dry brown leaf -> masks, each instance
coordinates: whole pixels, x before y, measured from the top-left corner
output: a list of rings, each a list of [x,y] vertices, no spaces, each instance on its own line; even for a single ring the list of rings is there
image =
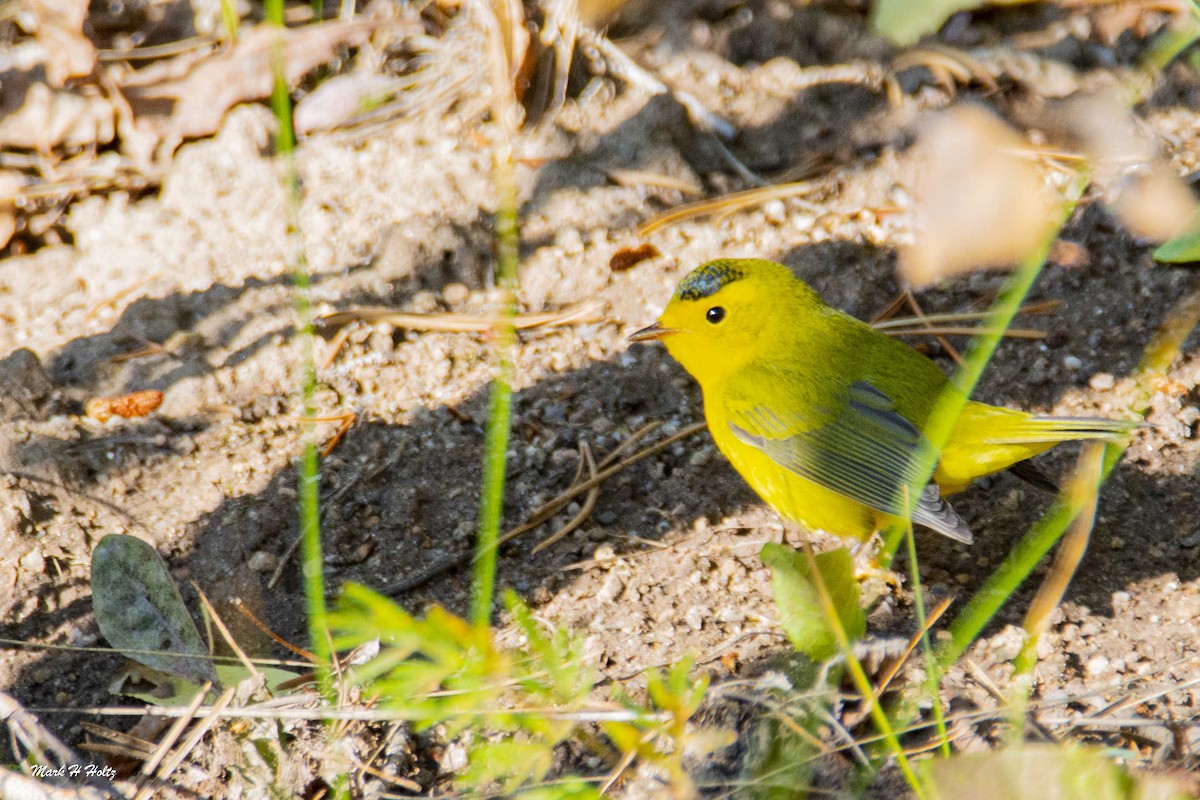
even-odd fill
[[[270,25],[262,25],[244,33],[232,49],[199,62],[182,77],[151,85],[129,82],[125,84],[127,96],[137,117],[166,116],[165,137],[173,141],[210,135],[217,131],[226,112],[236,104],[268,97],[272,89],[270,54],[280,32]],[[283,30],[286,78],[292,85],[313,69],[331,61],[340,47],[364,45],[377,23],[371,19],[347,22],[332,22]]]
[[[630,269],[643,261],[654,258],[660,255],[659,251],[653,244],[644,243],[635,247],[624,247],[615,252],[610,260],[610,269],[615,272],[622,272]]]
[[[144,390],[112,397],[94,397],[86,403],[85,410],[86,416],[104,423],[113,416],[119,416],[125,418],[134,418],[148,415],[158,408],[163,400],[163,392],[156,390]]]
[[[326,81],[296,104],[294,123],[297,133],[304,135],[315,131],[332,129],[341,126],[364,112],[396,95],[404,83],[394,76],[357,72],[336,76]]]
[[[502,63],[495,65],[507,71],[507,82],[515,87],[522,71],[530,44],[530,35],[525,23],[524,9],[520,0],[491,0],[491,8],[499,27],[499,42],[500,52],[493,54],[502,58]]]
[[[1123,181],[1118,194],[1110,207],[1129,231],[1138,236],[1157,242],[1165,241],[1185,232],[1193,225],[1196,203],[1191,192],[1180,177],[1171,172],[1164,164],[1158,164],[1147,174],[1132,176]]]
[[[82,29],[89,5],[88,0],[38,0],[24,4],[36,22],[36,37],[45,49],[46,58],[44,64],[47,80],[53,87],[62,87],[69,78],[86,76],[93,72],[97,58],[97,49],[89,38],[84,35]]]
[[[1066,126],[1081,142],[1085,151],[1094,163],[1093,171],[1099,177],[1108,177],[1104,173],[1120,173],[1129,166],[1147,162],[1155,157],[1156,149],[1151,139],[1138,127],[1127,102],[1111,91],[1074,98],[1067,103],[1062,114]]]
[[[1056,220],[1058,203],[1034,160],[1021,155],[1030,149],[1028,143],[999,119],[979,107],[963,105],[939,115],[924,131],[915,149],[918,173],[914,211],[914,243],[901,252],[900,271],[912,284],[927,284],[945,276],[987,267],[1010,267],[1045,241]]]
[[[21,177],[16,173],[9,171],[0,171],[0,248],[5,247],[17,230],[17,219],[15,198],[23,183]]]
[[[80,147],[111,142],[115,135],[115,117],[112,103],[94,87],[85,87],[75,90],[55,90],[39,79],[40,69],[27,72],[9,71],[0,74],[0,146],[48,152],[58,146]]]
[[[1196,206],[1194,198],[1183,180],[1161,160],[1155,142],[1139,126],[1127,103],[1114,93],[1102,93],[1081,98],[1070,103],[1065,111],[1065,124],[1080,140],[1093,163],[1093,180],[1108,191],[1110,208],[1133,234],[1152,240],[1164,241],[1184,232],[1191,226]]]
[[[1075,269],[1086,265],[1090,259],[1090,255],[1087,249],[1079,243],[1063,239],[1059,239],[1054,242],[1049,252],[1048,261],[1058,266],[1070,269]]]

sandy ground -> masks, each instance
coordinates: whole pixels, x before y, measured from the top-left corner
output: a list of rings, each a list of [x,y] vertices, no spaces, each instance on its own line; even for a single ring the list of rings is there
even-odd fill
[[[159,193],[136,200],[117,193],[75,203],[66,222],[74,243],[0,262],[0,382],[6,387],[0,405],[0,619],[4,636],[29,642],[98,645],[88,588],[90,550],[105,533],[132,533],[156,545],[183,587],[194,581],[217,601],[240,596],[285,638],[304,640],[300,575],[294,562],[274,590],[265,582],[297,535],[295,479],[300,383],[281,189],[267,151],[272,123],[266,108],[240,107],[215,139],[184,145]],[[583,441],[602,455],[650,420],[669,432],[702,418],[697,388],[660,348],[628,346],[624,336],[653,320],[682,274],[714,256],[762,256],[785,262],[836,306],[868,318],[895,296],[894,247],[909,235],[903,213],[910,127],[919,110],[945,102],[937,91],[922,88],[897,110],[868,89],[844,84],[783,91],[802,66],[877,57],[883,47],[839,17],[775,4],[744,19],[696,23],[633,51],[672,85],[695,95],[742,130],[734,151],[753,169],[771,172],[810,154],[841,154],[844,162],[807,197],[671,227],[649,237],[663,255],[620,274],[608,268],[615,250],[639,243],[634,226],[684,198],[674,189],[614,184],[609,169],[645,169],[724,190],[740,187],[680,136],[672,103],[605,81],[521,143],[522,237],[521,306],[536,311],[594,299],[603,321],[523,333],[517,350],[515,412],[505,513],[510,526],[568,485]],[[786,651],[758,548],[783,530],[701,434],[609,480],[585,526],[535,557],[531,546],[575,513],[577,505],[505,549],[498,574],[547,620],[581,632],[600,675],[620,681],[693,652],[716,681],[755,674]],[[471,544],[478,493],[490,346],[474,334],[397,332],[381,326],[356,330],[336,360],[319,373],[318,413],[356,412],[358,421],[323,463],[324,524],[327,580],[386,587]],[[1042,647],[1035,695],[1063,701],[1060,716],[1080,718],[1135,690],[1168,689],[1134,708],[1143,715],[1191,719],[1196,699],[1184,683],[1200,675],[1200,499],[1196,494],[1199,359],[1194,337],[1155,402],[1151,421],[1104,490],[1091,547]],[[403,120],[367,136],[331,135],[309,139],[300,150],[303,234],[318,312],[371,303],[417,312],[486,310],[491,259],[489,155],[462,119]],[[1123,380],[1170,305],[1196,278],[1191,269],[1153,264],[1150,244],[1132,238],[1089,196],[1063,234],[1087,253],[1081,265],[1047,267],[1030,299],[1061,299],[1048,341],[1003,343],[977,395],[990,402],[1062,414],[1116,414],[1128,395]],[[1045,507],[1049,499],[1006,476],[975,487],[956,503],[978,536],[971,548],[921,533],[921,567],[930,595],[967,597]],[[6,648],[0,651],[0,686],[33,707],[106,705],[117,656]],[[1181,173],[1200,163],[1200,80],[1180,67],[1140,116]],[[1003,687],[1029,589],[1015,597],[968,658]],[[81,417],[87,398],[142,389],[163,390],[164,406],[150,418],[97,424]],[[1003,280],[981,273],[919,295],[927,311],[985,308]],[[399,598],[411,610],[435,601],[464,614],[469,578],[461,568]],[[910,599],[901,592],[873,614],[873,634],[911,633]],[[996,704],[966,668],[955,668],[946,690],[984,709]],[[47,721],[71,740],[79,739],[78,716],[50,715]],[[1069,448],[1040,462],[1055,475],[1070,465]],[[242,629],[248,648],[270,652],[259,633]],[[1164,727],[1136,733],[1159,744],[1172,738]],[[122,360],[148,343],[163,345],[157,355]]]

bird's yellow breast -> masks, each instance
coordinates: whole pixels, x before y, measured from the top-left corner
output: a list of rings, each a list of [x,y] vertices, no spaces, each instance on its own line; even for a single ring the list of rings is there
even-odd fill
[[[884,516],[860,503],[808,480],[781,466],[760,450],[734,436],[723,404],[719,399],[705,396],[706,421],[717,447],[735,469],[759,496],[785,518],[798,523],[811,530],[822,530],[843,537],[866,540],[879,526]]]

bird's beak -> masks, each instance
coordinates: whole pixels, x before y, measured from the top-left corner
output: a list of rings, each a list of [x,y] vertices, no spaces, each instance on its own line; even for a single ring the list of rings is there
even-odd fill
[[[651,325],[636,332],[628,337],[628,342],[641,342],[657,340],[676,332],[674,329],[667,328],[662,325],[661,320]]]

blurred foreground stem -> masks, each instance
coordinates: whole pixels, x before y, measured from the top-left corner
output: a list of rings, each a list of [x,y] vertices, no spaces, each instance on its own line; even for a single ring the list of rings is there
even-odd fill
[[[494,173],[498,202],[495,223],[497,263],[497,284],[503,294],[498,323],[494,330],[497,365],[491,388],[486,434],[471,613],[471,622],[482,630],[489,626],[493,602],[499,530],[502,514],[507,452],[511,425],[511,386],[515,332],[512,322],[515,312],[515,290],[517,277],[518,243],[517,195],[511,142],[505,141],[496,151]]]
[[[301,426],[303,452],[298,468],[298,491],[302,548],[301,552],[310,645],[316,657],[317,679],[323,695],[332,702],[335,698],[330,671],[332,650],[327,626],[319,518],[319,474],[318,451],[314,422],[316,377],[311,301],[307,259],[300,227],[301,188],[295,162],[295,137],[290,95],[287,83],[282,0],[266,0],[265,9],[268,22],[276,26],[278,33],[270,51],[270,63],[273,77],[272,108],[277,122],[276,147],[285,194],[286,236],[290,252],[297,322],[296,338],[303,366],[303,422]]]
[[[480,632],[488,630],[493,604],[499,530],[502,515],[507,451],[511,424],[513,354],[515,339],[513,320],[516,310],[519,250],[519,217],[514,152],[514,143],[521,113],[514,91],[513,77],[519,60],[515,45],[514,30],[524,30],[520,6],[501,0],[476,0],[470,11],[478,14],[488,29],[488,68],[492,89],[491,108],[496,138],[494,149],[493,179],[496,195],[494,230],[496,257],[496,284],[502,297],[493,334],[497,364],[491,388],[486,434],[471,610],[471,621]]]

